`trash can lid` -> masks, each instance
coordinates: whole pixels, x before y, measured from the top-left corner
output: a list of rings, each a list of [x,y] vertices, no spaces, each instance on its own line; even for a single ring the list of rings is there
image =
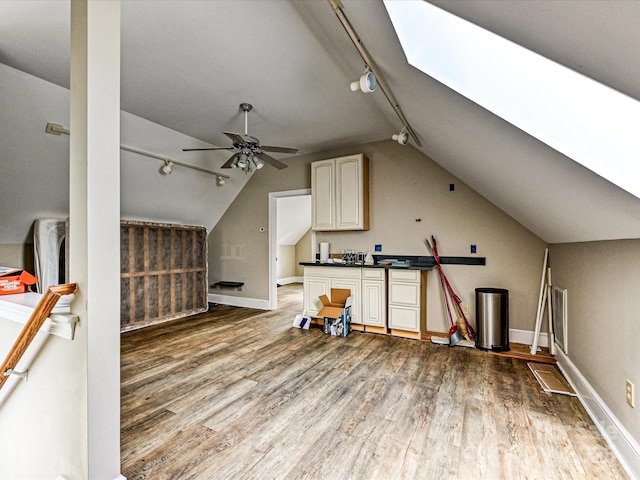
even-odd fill
[[[506,289],[499,288],[485,287],[479,287],[481,288],[477,288],[474,290],[478,293],[499,293],[504,294],[502,293],[508,294],[508,290]]]

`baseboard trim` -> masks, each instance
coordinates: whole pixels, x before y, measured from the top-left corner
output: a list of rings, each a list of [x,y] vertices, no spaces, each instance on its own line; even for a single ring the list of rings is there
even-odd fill
[[[208,302],[211,303],[227,305],[239,307],[251,308],[263,310],[270,310],[268,300],[255,299],[228,295],[224,295],[212,293],[208,293]]]
[[[526,345],[532,345],[534,338],[534,332],[530,331],[515,329],[509,329],[509,338],[510,342],[518,343]],[[544,332],[540,332],[539,337],[538,346],[543,347],[549,347],[548,334]]]
[[[303,277],[301,276],[294,276],[292,277],[288,277],[281,279],[279,279],[275,282],[280,285],[286,285],[294,283],[303,283]]]
[[[567,355],[566,355],[557,347],[556,352],[556,360],[558,366],[569,383],[576,392],[581,403],[631,479],[636,480],[640,479],[640,446],[619,421]]]

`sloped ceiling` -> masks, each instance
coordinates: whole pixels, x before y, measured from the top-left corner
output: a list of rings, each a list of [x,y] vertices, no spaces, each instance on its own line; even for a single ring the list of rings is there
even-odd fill
[[[308,232],[311,227],[311,195],[305,195],[301,196],[277,198],[277,245],[296,245],[304,235]]]
[[[326,1],[158,1],[122,1],[122,110],[214,145],[229,145],[222,131],[243,132],[243,120],[237,105],[248,101],[256,107],[249,117],[249,132],[267,144],[300,147],[302,154],[388,138],[402,126],[380,91],[369,95],[349,92],[348,84],[364,71],[364,64]],[[549,243],[640,237],[640,200],[620,189],[408,65],[381,1],[343,0],[345,12],[378,65],[422,143],[422,151]],[[599,2],[541,0],[525,2],[437,0],[433,3],[639,100],[640,59],[640,31],[635,24],[640,14],[640,2],[617,1]],[[63,86],[68,86],[69,2],[59,1],[0,1],[0,62]],[[295,162],[295,157],[280,157],[285,162]]]

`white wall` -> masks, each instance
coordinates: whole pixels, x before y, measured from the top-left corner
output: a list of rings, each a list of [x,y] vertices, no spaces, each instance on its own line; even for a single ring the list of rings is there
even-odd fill
[[[77,340],[71,340],[39,333],[32,345],[31,353],[38,352],[38,346],[43,345],[29,369],[27,382],[16,381],[4,403],[0,404],[0,480],[40,479],[44,470],[50,472],[49,478],[54,479],[57,474],[66,473],[71,478],[82,478],[82,469],[78,461],[82,459],[77,453],[86,434],[82,427],[85,412],[78,407],[80,399],[87,395],[82,391],[87,382],[83,374],[87,371],[78,365],[77,359],[84,357],[85,344]],[[22,327],[16,323],[0,318],[0,356],[4,357],[17,337]],[[21,362],[15,370],[24,371],[26,362]],[[2,389],[9,388],[10,378]]]

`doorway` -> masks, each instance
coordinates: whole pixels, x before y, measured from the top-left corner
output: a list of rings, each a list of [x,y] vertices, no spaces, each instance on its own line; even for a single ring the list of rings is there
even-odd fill
[[[296,190],[279,192],[270,192],[269,198],[269,310],[277,309],[278,252],[278,247],[282,242],[295,245],[309,230],[311,226],[311,189]],[[315,258],[316,251],[315,232],[311,230],[311,236],[309,258]],[[281,210],[280,221],[278,219],[278,211]]]

